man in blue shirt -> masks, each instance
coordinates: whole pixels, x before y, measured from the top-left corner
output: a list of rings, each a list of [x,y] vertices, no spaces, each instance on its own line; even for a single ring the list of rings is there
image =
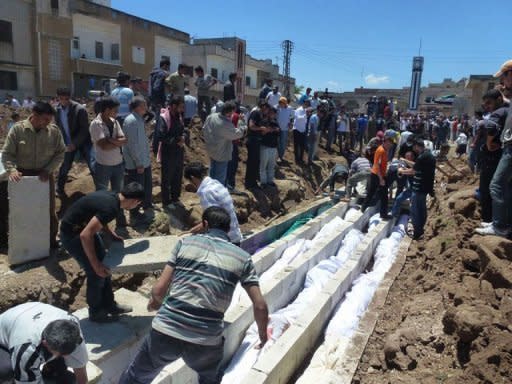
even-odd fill
[[[120,105],[119,106],[118,113],[116,118],[119,122],[122,127],[124,120],[130,113],[129,105],[134,96],[134,92],[128,87],[131,76],[127,73],[123,72],[118,72],[117,80],[118,86],[111,92],[111,96],[117,99]]]
[[[357,126],[356,139],[359,144],[359,151],[362,152],[363,148],[363,140],[365,137],[367,132],[368,124],[368,120],[365,116],[364,114],[360,114],[360,116],[357,120]]]

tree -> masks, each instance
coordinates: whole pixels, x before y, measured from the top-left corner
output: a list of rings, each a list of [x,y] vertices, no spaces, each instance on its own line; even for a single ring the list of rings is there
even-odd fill
[[[296,96],[296,94],[301,94],[303,93],[305,88],[304,85],[298,85],[300,86],[295,85],[293,92]]]

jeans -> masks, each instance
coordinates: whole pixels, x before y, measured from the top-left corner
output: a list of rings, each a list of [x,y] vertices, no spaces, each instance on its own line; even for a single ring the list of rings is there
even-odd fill
[[[151,166],[144,168],[144,172],[141,174],[137,173],[137,169],[126,169],[126,176],[125,180],[127,184],[132,182],[136,182],[143,186],[144,190],[144,199],[142,205],[144,209],[150,208],[152,205],[152,173]],[[138,210],[136,207],[134,210],[134,212]]]
[[[492,200],[493,225],[499,229],[509,229],[512,225],[512,187],[511,183],[512,179],[512,144],[509,144],[504,147],[502,155],[490,184],[490,192]]]
[[[362,211],[364,211],[370,206],[375,205],[374,198],[378,197],[380,201],[380,217],[387,217],[388,203],[388,194],[387,185],[381,186],[379,178],[376,174],[371,173],[370,178],[368,185],[367,196],[362,206]]]
[[[174,202],[179,201],[181,193],[183,171],[184,151],[182,147],[175,145],[162,144],[161,151],[161,187],[162,205],[168,205],[171,201]]]
[[[250,136],[247,139],[247,158],[246,169],[245,184],[246,188],[251,188],[257,186],[257,180],[259,177],[260,150],[260,141],[258,137]]]
[[[310,135],[306,137],[307,146],[308,158],[308,164],[310,164],[313,162],[316,150],[317,140],[317,136],[321,135],[318,133],[316,134],[310,134]]]
[[[414,228],[414,236],[421,236],[424,232],[424,226],[426,222],[427,216],[426,198],[427,194],[420,192],[412,192],[411,197],[411,208],[410,212],[411,216],[411,220]]]
[[[199,384],[213,384],[220,383],[221,375],[219,368],[223,355],[223,341],[218,345],[211,346],[195,344],[169,336],[152,329],[142,344],[133,361],[122,375],[118,384],[134,384],[151,383],[153,380],[164,367],[181,357],[188,366],[199,374]]]
[[[304,132],[300,132],[296,130],[293,130],[294,142],[294,148],[295,162],[298,164],[303,163],[304,160],[303,160],[306,143],[306,137]]]
[[[288,141],[288,129],[282,129],[281,131],[280,129],[280,134],[278,148],[278,155],[281,160],[284,158],[285,151],[287,147]]]
[[[94,180],[96,186],[96,190],[108,190],[109,184],[110,182],[111,190],[116,192],[120,192],[123,187],[124,169],[124,163],[112,166],[104,165],[97,163],[95,167]]]
[[[493,204],[490,191],[490,184],[499,163],[501,150],[492,157],[489,152],[484,152],[482,157],[480,166],[479,185],[481,212],[481,220],[485,222],[493,222],[492,206]]]
[[[84,270],[87,278],[86,298],[89,309],[89,314],[95,314],[102,310],[108,310],[114,306],[114,297],[112,287],[111,277],[102,278],[96,274],[83,248],[79,234],[73,234],[61,231],[60,236],[63,248],[74,258]],[[102,262],[106,255],[104,243],[100,235],[98,233],[94,235],[94,244],[97,259]]]
[[[277,153],[277,148],[272,147],[268,147],[264,145],[261,145],[260,152],[260,170],[259,168],[260,175],[260,182],[263,184],[268,184],[274,182],[275,169]]]
[[[236,173],[238,168],[239,158],[239,144],[237,143],[233,143],[232,157],[230,161],[228,163],[227,175],[226,186],[230,189],[235,189],[236,183]]]
[[[214,179],[218,180],[221,184],[225,186],[226,184],[227,177],[227,173],[229,161],[217,161],[213,159],[210,159],[210,165],[209,176],[213,179]]]
[[[94,177],[94,168],[92,152],[92,145],[85,145],[78,148],[71,152],[66,152],[64,158],[63,162],[58,172],[57,187],[57,192],[64,192],[65,185],[67,180],[67,176],[71,168],[77,154],[78,152],[81,157],[85,160],[91,173]]]
[[[394,217],[398,217],[400,213],[400,209],[403,202],[411,198],[412,194],[412,192],[410,189],[406,189],[397,195],[393,204],[392,211],[392,216]]]
[[[346,188],[346,197],[350,198],[351,196],[352,198],[352,189],[356,187],[359,182],[364,181],[365,181],[366,185],[367,185],[366,189],[368,190],[368,181],[370,177],[371,172],[368,170],[364,171],[361,171],[354,174],[347,179]]]

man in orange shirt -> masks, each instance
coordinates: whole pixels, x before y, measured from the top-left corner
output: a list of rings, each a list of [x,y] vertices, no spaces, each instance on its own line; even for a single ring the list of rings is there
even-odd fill
[[[384,140],[383,144],[378,147],[374,155],[374,159],[367,191],[367,196],[362,206],[362,211],[366,210],[367,207],[375,205],[375,195],[377,195],[380,200],[380,215],[383,220],[389,218],[388,211],[388,193],[386,181],[387,163],[387,154],[393,143],[393,138],[388,137]]]

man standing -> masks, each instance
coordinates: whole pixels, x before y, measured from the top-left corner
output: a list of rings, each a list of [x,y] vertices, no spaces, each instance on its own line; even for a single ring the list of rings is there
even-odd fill
[[[365,116],[364,114],[360,114],[359,118],[357,119],[357,123],[356,140],[359,144],[359,152],[362,153],[363,151],[363,140],[365,137],[367,133],[368,124],[368,120]]]
[[[388,210],[388,193],[386,181],[387,163],[387,154],[393,143],[391,138],[385,138],[383,144],[378,147],[374,155],[374,159],[369,182],[366,198],[362,206],[361,210],[364,211],[370,206],[374,205],[374,198],[377,194],[380,200],[380,217],[383,219],[389,219]]]
[[[191,93],[187,87],[184,92],[185,92],[184,101],[185,106],[184,107],[184,123],[185,127],[190,127],[190,124],[192,119],[196,114],[197,116],[198,108],[198,102],[197,98],[189,94]]]
[[[41,181],[49,183],[50,201],[50,243],[53,248],[57,246],[56,238],[58,227],[58,221],[55,210],[55,192],[54,173],[63,161],[66,148],[58,127],[51,123],[55,114],[53,107],[48,102],[37,102],[27,120],[22,121],[14,125],[8,133],[3,149],[2,162],[11,182],[19,182],[23,176],[38,176]],[[7,221],[7,217],[1,219]]]
[[[165,81],[169,89],[170,93],[173,98],[175,96],[184,98],[184,90],[188,85],[188,83],[185,74],[186,68],[186,64],[179,64],[177,71],[168,76]]]
[[[134,92],[129,86],[131,76],[127,73],[123,72],[118,72],[117,79],[118,86],[111,92],[111,96],[116,99],[119,103],[119,107],[116,119],[122,127],[125,118],[130,112],[129,105],[134,96]]]
[[[81,334],[80,326],[77,318],[58,308],[51,305],[38,302],[28,302],[11,308],[0,315],[0,382],[11,382],[12,378],[17,383],[38,383],[56,380],[56,382],[64,384],[86,384],[88,380],[86,369],[88,358],[86,346]],[[67,371],[67,367],[73,368],[74,374]]]
[[[68,209],[61,221],[60,236],[64,248],[80,265],[84,269],[87,279],[87,286],[86,297],[89,308],[89,319],[94,322],[109,322],[117,320],[119,314],[131,312],[131,307],[118,304],[114,301],[110,271],[103,263],[106,252],[100,231],[104,230],[116,241],[123,241],[107,224],[120,215],[123,209],[131,210],[137,207],[144,198],[144,192],[142,186],[137,183],[129,183],[119,193],[103,190],[91,193],[81,198]]]
[[[412,193],[411,198],[411,219],[414,229],[414,234],[413,239],[418,240],[423,236],[427,215],[426,198],[427,194],[434,195],[434,181],[436,165],[435,159],[430,151],[425,149],[424,139],[419,138],[414,141],[413,149],[417,157],[413,167],[409,169],[400,168],[397,172],[401,175],[413,176],[411,188]]]
[[[339,154],[341,155],[343,151],[343,147],[347,142],[348,144],[348,137],[350,126],[350,121],[348,115],[342,110],[339,114],[339,118],[337,122],[337,127],[336,129],[338,138]]]
[[[34,107],[35,103],[31,96],[27,96],[27,97],[23,102],[23,108],[30,109],[30,110]]]
[[[312,90],[313,89],[308,87],[306,90],[306,92],[300,97],[299,102],[298,100],[299,105],[303,105],[305,101],[310,99],[310,94]]]
[[[298,165],[304,165],[304,154],[306,143],[306,128],[308,121],[307,117],[306,110],[309,106],[309,100],[305,100],[303,104],[298,107],[295,111],[294,115],[293,132],[294,149],[295,163]]]
[[[230,73],[229,76],[229,81],[224,85],[223,92],[223,100],[224,102],[231,101],[235,101],[236,99],[236,90],[235,83],[237,79],[237,74],[235,73]]]
[[[306,126],[305,139],[307,144],[308,160],[308,166],[312,166],[315,156],[317,148],[317,135],[321,133],[318,132],[319,124],[319,118],[318,114],[314,111],[312,107],[308,107],[306,111]]]
[[[71,91],[66,88],[60,88],[56,90],[59,103],[56,109],[55,121],[60,130],[66,146],[66,151],[63,162],[59,170],[56,194],[63,197],[65,196],[65,185],[67,180],[67,176],[78,153],[86,161],[92,176],[94,173],[94,168],[93,159],[91,154],[92,144],[89,131],[89,123],[87,111],[81,104],[71,100]]]
[[[206,233],[182,238],[171,253],[170,259],[152,290],[148,310],[159,310],[153,321],[151,330],[134,359],[120,379],[120,384],[150,383],[166,365],[182,357],[189,367],[198,373],[200,383],[220,383],[219,365],[223,356],[223,320],[224,314],[230,303],[236,283],[240,281],[252,301],[261,344],[260,348],[267,342],[268,309],[260,290],[257,276],[249,254],[229,241],[227,233],[230,227],[230,215],[221,207],[209,207],[204,211],[202,219]],[[193,284],[201,279],[202,284]]]
[[[277,111],[276,107],[270,107],[268,114],[263,123],[264,126],[268,129],[267,133],[263,135],[260,147],[260,168],[259,170],[261,186],[267,186],[276,187],[274,181],[276,160],[277,156],[277,148],[279,140],[279,125],[276,119]]]
[[[210,177],[219,181],[224,187],[226,184],[228,164],[232,157],[233,147],[232,141],[243,137],[246,127],[239,121],[239,126],[236,128],[232,121],[232,116],[235,111],[236,107],[235,103],[231,101],[224,103],[221,113],[214,113],[208,116],[202,130],[204,137],[206,149],[210,159]]]
[[[270,78],[266,79],[262,88],[260,91],[259,98],[259,103],[263,103],[266,102],[267,95],[272,92],[272,86],[273,82],[272,79],[268,79]]]
[[[4,101],[4,105],[16,109],[21,107],[20,103],[19,102],[13,95],[9,94],[6,95],[6,100]]]
[[[272,107],[277,108],[279,102],[281,98],[281,94],[278,90],[279,88],[278,86],[274,86],[273,90],[267,94],[266,99],[267,104],[268,104]]]
[[[152,177],[149,141],[145,129],[144,116],[147,111],[147,106],[143,97],[137,96],[130,102],[130,107],[131,113],[126,118],[123,125],[123,131],[127,139],[123,152],[123,157],[125,162],[126,176],[127,183],[136,182],[144,187],[144,196],[142,208],[146,211],[152,208]],[[138,208],[130,211],[130,218],[136,221],[138,214]]]
[[[157,158],[161,163],[161,187],[162,205],[165,207],[171,203],[178,203],[181,193],[184,156],[185,134],[185,128],[181,116],[184,111],[184,101],[183,97],[175,96],[170,101],[168,107],[162,112],[157,121],[153,143],[153,151]]]
[[[195,68],[195,73],[197,77],[195,81],[195,85],[197,88],[197,95],[199,107],[200,116],[203,123],[206,119],[207,115],[211,109],[211,101],[210,88],[217,83],[217,79],[216,79],[209,75],[205,75],[204,70],[200,65]],[[202,112],[206,110],[206,113]]]
[[[294,111],[288,104],[286,97],[281,97],[278,104],[277,113],[277,120],[279,125],[280,131],[278,151],[278,155],[282,163],[284,160],[284,156],[288,143],[288,131],[292,128]]]
[[[242,236],[232,198],[227,188],[216,180],[206,175],[206,168],[200,163],[192,163],[185,167],[184,177],[191,182],[196,189],[196,192],[199,197],[202,209],[205,210],[212,206],[217,206],[222,208],[228,212],[230,217],[230,227],[228,235],[232,243],[239,245],[242,240]],[[204,230],[202,222],[191,229],[191,233],[198,233]]]
[[[249,117],[249,122],[248,126],[249,128],[246,145],[247,145],[247,161],[246,166],[245,187],[248,189],[256,189],[260,188],[257,182],[260,168],[260,145],[262,136],[268,132],[268,128],[261,124],[267,115],[270,107],[263,101],[259,106],[252,111]]]
[[[165,58],[160,61],[159,67],[155,67],[150,74],[148,83],[149,87],[148,92],[152,110],[156,117],[160,111],[160,109],[164,107],[166,98],[166,94],[165,89],[166,85],[165,80],[169,75],[170,63],[169,59]]]

